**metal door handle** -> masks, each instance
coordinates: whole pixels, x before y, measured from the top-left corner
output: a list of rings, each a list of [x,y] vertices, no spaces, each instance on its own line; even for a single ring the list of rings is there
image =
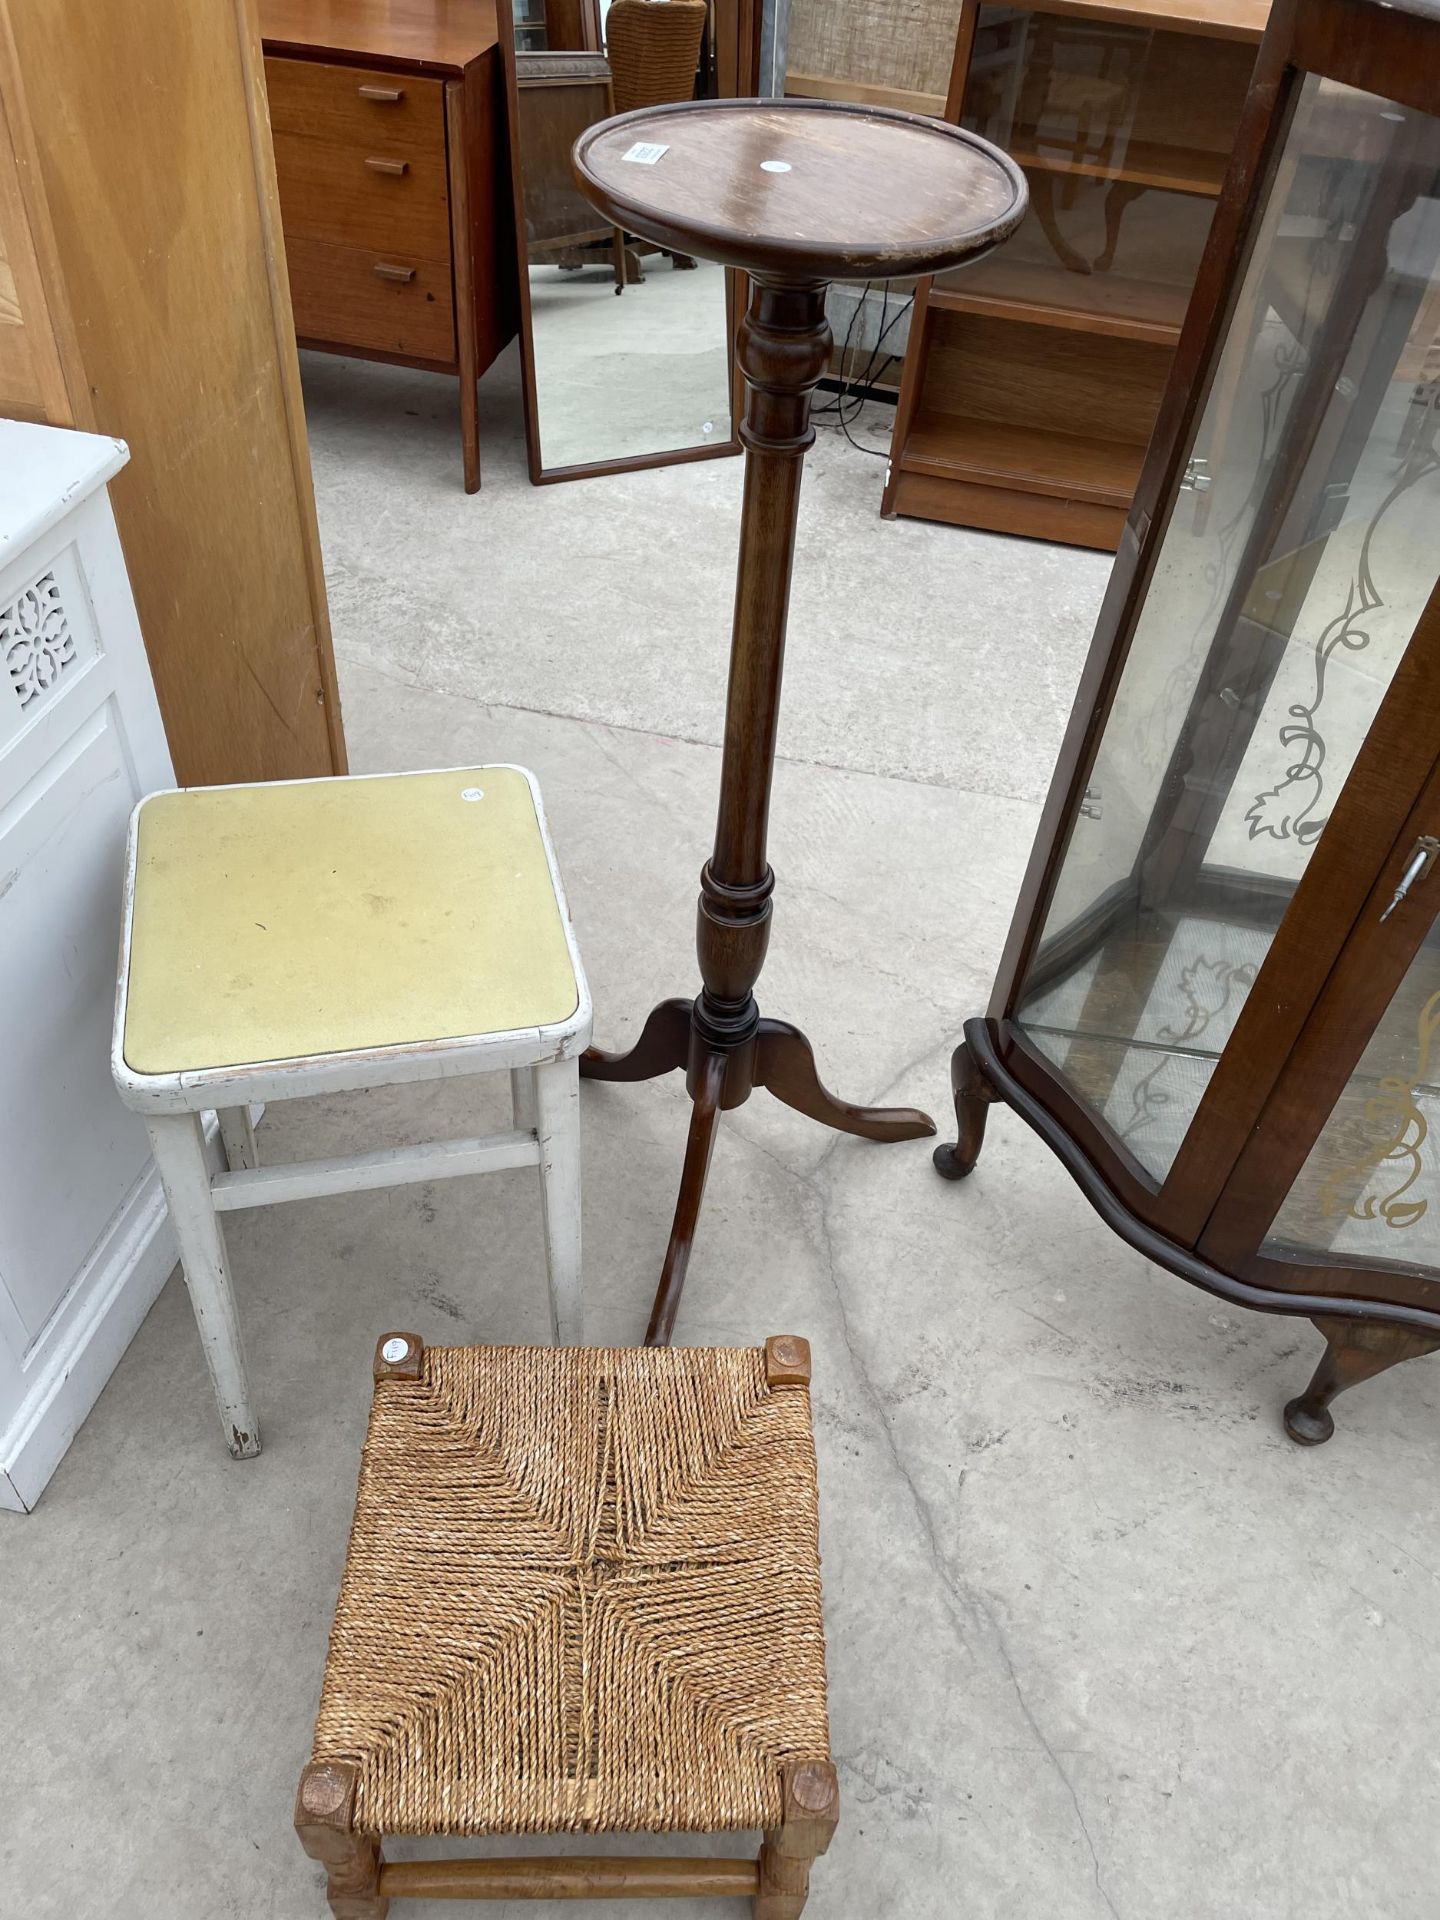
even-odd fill
[[[376,157],[367,157],[364,162],[365,167],[373,172],[396,177],[405,175],[408,171],[409,163],[405,161]]]
[[[1418,838],[1391,900],[1380,917],[1382,923],[1389,918],[1395,909],[1407,895],[1414,884],[1426,874],[1440,853],[1440,839],[1426,835]]]

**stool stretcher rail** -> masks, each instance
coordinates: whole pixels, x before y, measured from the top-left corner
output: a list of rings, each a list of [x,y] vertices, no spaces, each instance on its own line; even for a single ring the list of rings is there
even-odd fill
[[[758,1864],[754,1859],[576,1856],[550,1859],[462,1859],[381,1864],[378,1891],[381,1898],[556,1900],[607,1897],[652,1898],[755,1896],[759,1886]]]
[[[214,1208],[219,1212],[338,1194],[539,1165],[541,1149],[534,1133],[515,1131],[482,1138],[429,1143],[359,1154],[222,1173],[210,1180]]]

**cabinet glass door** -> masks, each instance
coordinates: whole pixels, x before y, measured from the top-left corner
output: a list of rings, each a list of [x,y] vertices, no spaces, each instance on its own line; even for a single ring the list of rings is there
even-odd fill
[[[513,12],[516,50],[520,52],[536,52],[548,50],[549,36],[545,0],[514,0]]]
[[[1433,934],[1417,955],[1320,1133],[1275,1220],[1262,1250],[1266,1255],[1348,1265],[1368,1261],[1440,1269],[1440,941]]]
[[[1039,942],[1017,998],[1016,1025],[1157,1186],[1163,1182],[1435,583],[1440,490],[1436,435],[1440,364],[1440,126],[1375,96],[1313,78],[1303,82],[1179,495],[1068,839]]]

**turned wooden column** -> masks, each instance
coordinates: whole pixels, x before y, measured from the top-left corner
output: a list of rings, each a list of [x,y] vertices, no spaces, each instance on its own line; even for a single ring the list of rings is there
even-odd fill
[[[588,130],[574,149],[576,181],[611,222],[666,249],[715,260],[749,275],[751,292],[735,343],[748,398],[740,431],[746,462],[719,804],[713,851],[702,872],[697,928],[701,992],[659,1003],[628,1053],[587,1052],[580,1071],[589,1079],[632,1082],[684,1068],[693,1105],[679,1196],[646,1341],[670,1339],[721,1112],[741,1105],[758,1086],[822,1124],[868,1139],[892,1142],[934,1134],[934,1122],[916,1109],[851,1106],[824,1088],[805,1034],[760,1012],[754,993],[769,939],[774,881],[766,847],[802,465],[813,438],[809,399],[831,356],[824,294],[832,279],[871,282],[938,271],[979,255],[1018,226],[1026,207],[1025,177],[1006,155],[957,127],[892,110],[799,100],[696,102],[627,114]]]
[[[746,464],[721,782],[713,853],[702,870],[696,943],[703,987],[695,1008],[695,1031],[702,1040],[733,1049],[754,1038],[760,1019],[753,991],[765,958],[772,909],[773,875],[765,855],[796,529],[804,455],[813,442],[810,397],[829,360],[831,337],[825,314],[825,285],[775,286],[756,281],[737,335],[738,362],[747,386],[746,414],[740,429]],[[722,1105],[735,1106],[746,1096],[728,1097]]]

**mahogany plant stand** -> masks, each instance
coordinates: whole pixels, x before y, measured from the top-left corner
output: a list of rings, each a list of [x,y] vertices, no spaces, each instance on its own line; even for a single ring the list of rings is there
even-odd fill
[[[897,111],[813,101],[722,101],[647,109],[599,124],[577,142],[574,162],[578,184],[611,221],[658,244],[748,273],[752,294],[738,331],[737,360],[748,390],[741,436],[746,464],[718,817],[713,852],[702,873],[696,941],[702,987],[696,999],[670,998],[653,1009],[636,1044],[623,1055],[587,1050],[580,1073],[596,1080],[639,1081],[684,1068],[693,1105],[679,1196],[646,1341],[664,1345],[673,1329],[721,1112],[741,1106],[758,1086],[825,1126],[867,1139],[894,1142],[934,1134],[934,1122],[918,1109],[851,1106],[823,1087],[807,1036],[786,1022],[761,1016],[754,992],[768,943],[774,881],[765,851],[802,464],[814,437],[809,399],[831,356],[824,297],[831,280],[880,281],[943,270],[978,256],[1017,227],[1027,205],[1024,175],[1004,154],[959,128]]]

